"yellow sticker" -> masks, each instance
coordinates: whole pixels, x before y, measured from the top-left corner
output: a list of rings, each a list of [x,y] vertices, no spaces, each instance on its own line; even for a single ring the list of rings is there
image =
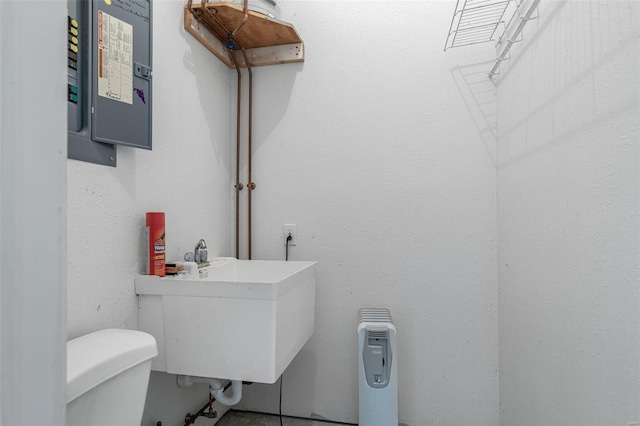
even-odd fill
[[[78,22],[74,19],[70,21],[72,22],[71,23],[72,27],[77,28],[78,28],[78,24],[79,26]]]
[[[70,28],[72,29],[70,31],[72,35],[77,36],[78,34],[78,30],[74,28]]]
[[[78,51],[78,47],[74,45],[71,45],[70,48],[70,50],[74,52],[75,53],[79,52]]]
[[[73,44],[77,45],[78,43],[78,39],[76,37],[72,37],[71,40]]]
[[[105,0],[105,2],[107,5],[111,5],[111,0]]]

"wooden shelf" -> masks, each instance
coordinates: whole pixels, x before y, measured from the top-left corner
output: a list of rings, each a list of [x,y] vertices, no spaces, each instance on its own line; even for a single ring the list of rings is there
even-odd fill
[[[226,2],[208,2],[210,3],[186,5],[184,12],[184,29],[191,34],[211,52],[229,67],[235,69],[235,64],[230,55],[234,55],[235,60],[239,67],[247,67],[242,49],[243,47],[251,67],[297,62],[304,62],[304,49],[303,42],[292,25],[269,17],[263,14],[249,10],[247,22],[239,28],[230,41],[229,35],[239,27],[244,16],[242,7]],[[235,47],[228,50],[226,46],[229,41],[234,42]]]

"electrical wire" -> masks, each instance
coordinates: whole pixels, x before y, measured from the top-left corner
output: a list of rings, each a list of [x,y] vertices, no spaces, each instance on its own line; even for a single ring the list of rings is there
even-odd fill
[[[290,232],[286,240],[286,247],[285,260],[288,261],[289,251],[289,243],[292,239],[293,238]]]
[[[279,414],[280,426],[283,426],[282,413],[282,396],[283,376],[284,372],[283,372],[280,377],[280,383],[279,404]],[[286,247],[285,260],[288,261],[289,249],[289,243],[293,238],[290,232],[286,240]]]
[[[282,393],[283,377],[283,373],[280,377],[280,386],[279,405],[279,412],[280,426],[283,426],[282,413]]]

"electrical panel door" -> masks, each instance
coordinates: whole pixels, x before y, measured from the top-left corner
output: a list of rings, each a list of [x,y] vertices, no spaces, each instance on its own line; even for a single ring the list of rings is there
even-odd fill
[[[69,20],[68,43],[68,108],[69,158],[116,166],[115,145],[124,145],[151,150],[152,145],[151,122],[152,86],[152,17],[150,0],[68,0]]]

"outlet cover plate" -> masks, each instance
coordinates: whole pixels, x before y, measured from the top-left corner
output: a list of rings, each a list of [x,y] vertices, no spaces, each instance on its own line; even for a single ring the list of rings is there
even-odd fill
[[[292,238],[289,242],[290,247],[291,246],[295,246],[297,242],[297,232],[296,225],[294,224],[284,224],[283,227],[283,245],[287,245],[287,238],[291,233]]]

